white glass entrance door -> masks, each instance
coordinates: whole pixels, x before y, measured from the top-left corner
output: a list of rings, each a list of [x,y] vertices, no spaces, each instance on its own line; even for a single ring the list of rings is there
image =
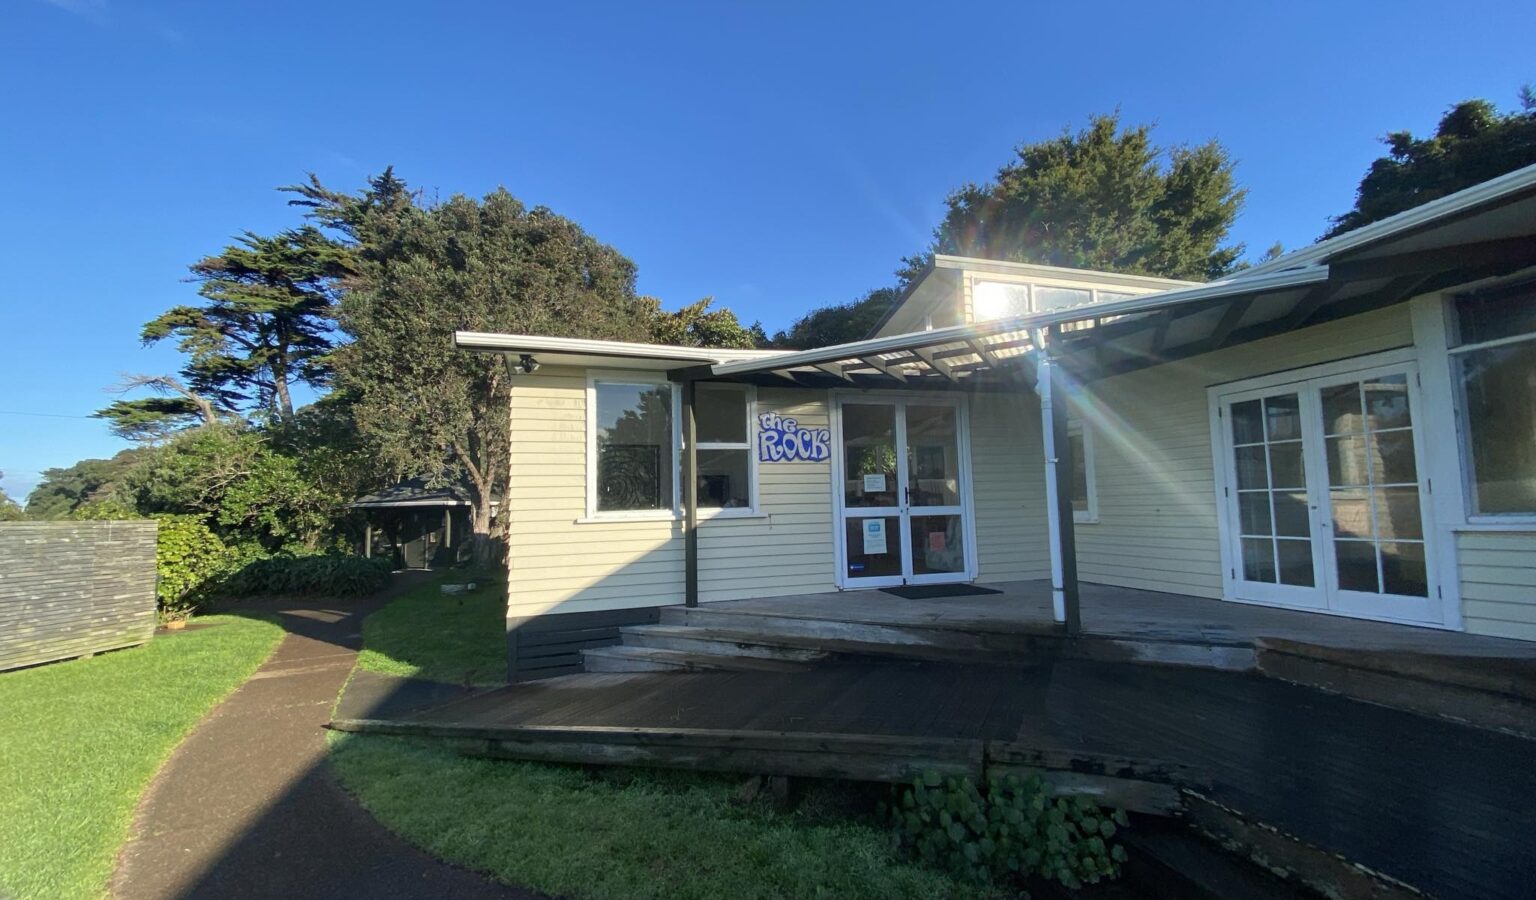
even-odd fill
[[[1417,461],[1421,454],[1415,372],[1408,364],[1315,378],[1257,390],[1227,392],[1219,398],[1224,434],[1225,471],[1223,525],[1228,591],[1233,598],[1396,621],[1439,623],[1443,616],[1432,585],[1426,488]]]
[[[969,580],[959,404],[946,399],[859,399],[840,402],[841,562],[845,587],[870,587]]]

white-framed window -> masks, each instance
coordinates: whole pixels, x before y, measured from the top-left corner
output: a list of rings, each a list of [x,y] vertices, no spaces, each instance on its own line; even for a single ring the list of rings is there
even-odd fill
[[[1082,421],[1068,420],[1068,439],[1071,456],[1072,473],[1071,496],[1074,522],[1095,524],[1098,520],[1096,489],[1095,456],[1092,429]]]
[[[1447,301],[1453,388],[1460,407],[1462,454],[1469,521],[1536,523],[1536,280],[1518,284],[1453,296]]]
[[[672,518],[677,511],[677,393],[666,379],[646,373],[589,374],[587,397],[588,439],[587,454],[588,518]]]
[[[696,385],[695,404],[695,424],[698,443],[697,502],[701,513],[723,516],[755,514],[758,506],[758,483],[757,460],[754,452],[755,390],[747,385],[702,383]]]
[[[1026,315],[1031,312],[1030,285],[1010,282],[977,280],[972,282],[972,318],[976,323]]]

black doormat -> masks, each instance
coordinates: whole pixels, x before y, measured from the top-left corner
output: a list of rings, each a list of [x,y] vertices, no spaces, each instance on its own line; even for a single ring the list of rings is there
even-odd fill
[[[933,599],[976,595],[999,594],[1003,591],[967,584],[936,584],[932,585],[910,585],[881,589],[886,593],[906,599]]]

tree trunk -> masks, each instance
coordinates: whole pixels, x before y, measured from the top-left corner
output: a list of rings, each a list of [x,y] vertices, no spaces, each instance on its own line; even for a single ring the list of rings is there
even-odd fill
[[[274,366],[273,392],[274,400],[274,417],[280,421],[288,421],[292,419],[293,409],[285,372]]]
[[[499,560],[496,544],[491,533],[491,504],[488,496],[477,497],[472,508],[472,541],[471,545],[473,564],[477,569],[488,570],[495,568]]]

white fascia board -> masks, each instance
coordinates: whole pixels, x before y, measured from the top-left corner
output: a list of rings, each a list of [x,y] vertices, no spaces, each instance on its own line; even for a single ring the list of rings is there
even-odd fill
[[[1033,277],[1121,286],[1135,288],[1169,289],[1184,286],[1198,286],[1205,282],[1045,265],[946,255],[939,254],[934,257],[934,268],[963,270],[975,274],[994,274],[1028,278]]]
[[[463,349],[507,353],[556,353],[573,355],[639,359],[686,363],[711,364],[739,360],[760,360],[782,355],[784,351],[766,351],[687,347],[558,337],[459,331],[454,334],[454,344]]]
[[[1452,216],[1536,186],[1536,165],[1530,165],[1348,232],[1229,276],[1226,281],[1244,281],[1273,272],[1325,261],[1337,254],[1392,237],[1398,233],[1414,229],[1443,217]]]

